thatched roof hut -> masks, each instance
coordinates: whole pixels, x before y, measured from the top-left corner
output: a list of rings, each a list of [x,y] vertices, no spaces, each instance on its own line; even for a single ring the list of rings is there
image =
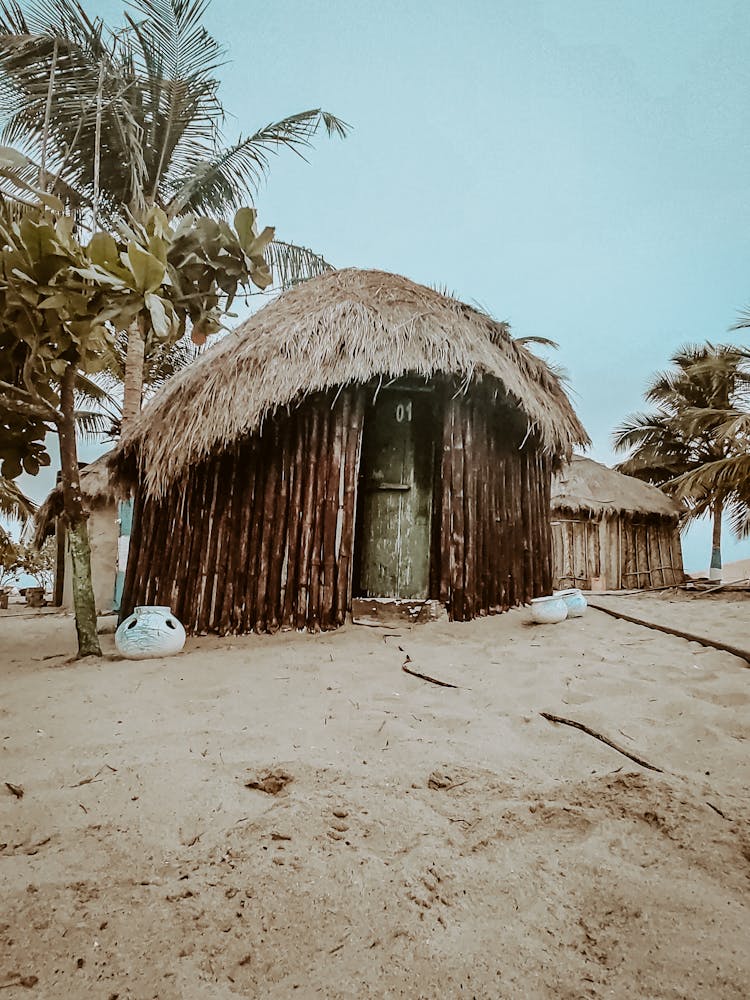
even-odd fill
[[[171,381],[134,422],[112,459],[119,478],[136,491],[136,508],[123,611],[133,602],[170,604],[191,630],[243,631],[291,624],[330,628],[341,622],[355,594],[443,600],[457,619],[515,604],[549,585],[549,489],[553,464],[588,440],[555,373],[511,337],[507,326],[463,303],[393,274],[349,269],[318,277],[280,296]]]
[[[110,479],[109,459],[111,454],[108,452],[91,462],[81,466],[79,474],[79,480],[85,507],[90,511],[115,502],[115,488]],[[63,497],[62,486],[59,482],[50,492],[35,514],[34,544],[38,547],[44,542],[45,538],[54,533],[57,518],[63,513]]]
[[[681,508],[658,488],[584,457],[574,456],[553,478],[551,497],[553,550],[553,574],[555,587],[581,586],[585,589],[621,589],[658,587],[681,583],[684,576],[678,523]]]
[[[105,454],[80,468],[79,479],[84,506],[88,513],[88,528],[95,606],[99,612],[110,612],[116,605],[116,587],[118,568],[119,528],[117,502],[121,497],[110,477],[109,463],[110,453]],[[49,535],[55,534],[57,541],[57,555],[54,584],[54,604],[72,606],[72,568],[67,550],[65,527],[61,518],[63,503],[62,485],[58,484],[49,494],[36,513],[33,543],[39,548]]]

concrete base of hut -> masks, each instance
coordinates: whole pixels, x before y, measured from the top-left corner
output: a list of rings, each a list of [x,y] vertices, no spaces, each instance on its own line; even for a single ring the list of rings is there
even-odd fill
[[[352,602],[352,623],[358,625],[371,625],[416,624],[447,619],[447,612],[444,604],[437,600],[411,600],[381,597],[355,598]]]

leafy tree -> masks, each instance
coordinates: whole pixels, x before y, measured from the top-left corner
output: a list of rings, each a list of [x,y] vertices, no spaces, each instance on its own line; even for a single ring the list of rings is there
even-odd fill
[[[20,545],[5,532],[0,529],[0,590],[5,590],[11,584],[22,567],[22,555]]]
[[[44,436],[51,425],[57,430],[60,446],[63,498],[73,573],[73,593],[80,655],[99,654],[85,513],[79,484],[75,426],[75,392],[78,379],[91,376],[109,365],[116,333],[134,323],[157,343],[167,344],[180,338],[189,324],[198,340],[220,329],[222,314],[242,286],[266,287],[272,279],[262,252],[273,237],[272,229],[256,232],[254,209],[239,209],[233,228],[224,222],[187,216],[172,227],[162,209],[153,207],[141,222],[122,227],[113,234],[97,232],[85,247],[77,238],[72,218],[40,207],[20,214],[0,199],[0,428],[0,473],[11,480],[23,469],[32,474],[49,461]]]
[[[54,572],[56,557],[55,539],[50,537],[38,548],[31,542],[27,542],[20,546],[20,570],[36,579],[38,585],[44,589],[45,593],[51,590],[54,577]]]
[[[0,119],[5,119],[4,141],[23,144],[32,157],[5,181],[27,183],[34,175],[34,162],[44,188],[52,165],[56,175],[49,188],[72,205],[83,207],[94,220],[113,222],[142,218],[153,205],[161,207],[170,220],[189,212],[222,214],[247,202],[269,170],[271,156],[284,147],[302,155],[319,131],[343,138],[348,127],[336,117],[318,108],[289,116],[227,144],[222,133],[224,112],[219,99],[216,73],[224,59],[224,51],[201,24],[209,0],[131,0],[122,29],[109,29],[100,18],[90,18],[77,0],[30,0],[23,11],[16,2],[0,2]],[[277,241],[266,254],[284,284],[327,270],[324,259],[304,248]],[[129,334],[123,417],[128,421],[140,408],[145,355],[158,345],[144,342],[137,326]]]
[[[623,472],[659,486],[686,504],[686,521],[708,515],[713,519],[711,568],[716,572],[721,570],[722,515],[727,512],[734,531],[741,536],[750,534],[750,354],[740,347],[706,344],[681,348],[671,359],[672,368],[653,377],[645,395],[646,401],[655,405],[654,411],[632,414],[614,432],[614,448],[631,453],[617,468]]]

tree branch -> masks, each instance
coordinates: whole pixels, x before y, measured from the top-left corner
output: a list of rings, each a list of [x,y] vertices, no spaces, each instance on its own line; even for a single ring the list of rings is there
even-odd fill
[[[5,397],[1,406],[27,416],[36,417],[56,423],[60,417],[60,412],[40,397],[41,403]],[[0,390],[7,393],[18,393],[31,396],[25,390],[0,380]]]

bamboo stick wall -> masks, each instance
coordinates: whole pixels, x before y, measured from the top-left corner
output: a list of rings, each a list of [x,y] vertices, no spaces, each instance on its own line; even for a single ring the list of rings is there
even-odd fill
[[[295,410],[267,422],[262,434],[249,438],[188,472],[187,478],[158,500],[136,496],[133,530],[121,612],[128,615],[135,604],[169,605],[189,633],[275,631],[282,626],[325,630],[343,623],[350,598],[355,501],[363,407],[363,394],[344,389],[336,400],[313,398]]]
[[[552,459],[539,451],[531,440],[521,449],[518,435],[497,417],[485,393],[477,392],[445,400],[441,470],[442,496],[436,497],[435,510],[440,515],[433,539],[433,574],[439,582],[435,596],[448,605],[452,620],[469,620],[481,614],[497,613],[551,590],[551,536],[549,520]]]
[[[189,633],[271,631],[284,627],[327,630],[343,623],[357,585],[353,575],[358,482],[363,422],[368,389],[353,386],[337,393],[311,397],[296,409],[267,421],[260,435],[254,435],[193,468],[158,501],[136,494],[130,552],[121,606],[123,618],[137,605],[169,605]],[[549,520],[552,460],[538,451],[531,437],[521,449],[517,423],[500,415],[485,389],[454,397],[449,390],[438,407],[435,487],[430,568],[431,595],[445,603],[455,621],[501,611],[551,589],[551,532]]]
[[[589,590],[598,578],[600,589],[645,589],[676,585],[683,582],[684,575],[679,531],[674,519],[656,516],[623,514],[597,520],[576,514],[555,511],[552,518],[554,587],[559,588],[579,586]]]

